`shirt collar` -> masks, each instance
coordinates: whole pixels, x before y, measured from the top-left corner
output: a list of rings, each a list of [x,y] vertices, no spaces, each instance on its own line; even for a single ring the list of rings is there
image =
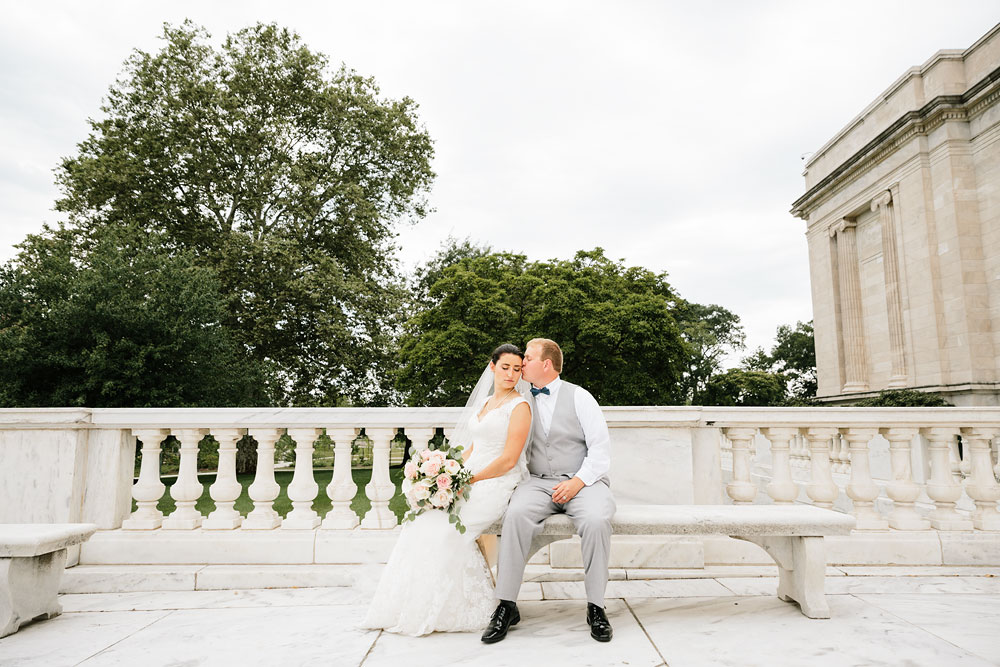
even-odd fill
[[[557,376],[554,380],[550,381],[545,387],[549,389],[550,396],[554,397],[558,391],[562,383],[561,378]]]

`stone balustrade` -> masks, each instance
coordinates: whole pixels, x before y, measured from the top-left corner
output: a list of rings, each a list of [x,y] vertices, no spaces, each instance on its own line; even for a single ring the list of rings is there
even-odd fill
[[[448,434],[460,411],[452,408],[381,408],[235,409],[68,409],[0,410],[0,522],[92,522],[119,535],[157,534],[159,539],[209,540],[209,535],[287,535],[318,531],[331,540],[356,540],[362,534],[393,534],[398,520],[388,504],[397,491],[389,470],[400,462],[399,435],[406,436],[412,450],[424,449],[433,438]],[[1000,408],[781,408],[609,407],[604,409],[611,430],[613,454],[612,483],[620,503],[643,504],[807,503],[851,513],[858,521],[854,536],[934,534],[995,535],[987,554],[1000,553],[1000,515],[996,435],[1000,434]],[[234,506],[243,491],[236,474],[237,442],[247,436],[256,444],[256,474],[246,491],[254,506],[244,517]],[[275,478],[277,442],[294,442],[294,473],[287,490],[292,509],[283,518],[273,507],[280,490]],[[195,507],[204,490],[198,471],[199,446],[209,434],[218,444],[218,466],[208,490],[216,508],[203,514]],[[363,488],[371,508],[358,517],[350,507],[358,491],[352,475],[352,453],[361,445],[371,450],[371,481]],[[331,481],[320,489],[313,466],[313,449],[321,436],[333,444],[334,460]],[[167,489],[161,480],[162,444],[170,435],[180,444],[177,480]],[[332,508],[321,516],[313,504],[323,494]],[[167,493],[175,508],[165,517],[158,506]],[[133,474],[137,445],[141,463],[137,479]],[[101,545],[100,533],[91,543]]]

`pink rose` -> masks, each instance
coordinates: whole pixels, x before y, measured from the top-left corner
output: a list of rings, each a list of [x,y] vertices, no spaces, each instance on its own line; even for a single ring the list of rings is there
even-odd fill
[[[440,464],[432,459],[422,463],[419,469],[421,473],[429,477],[437,475],[440,469]]]
[[[434,450],[432,453],[432,460],[436,460],[442,466],[445,462],[447,457],[446,457],[445,453],[439,450]]]
[[[406,478],[412,480],[416,478],[418,472],[417,465],[412,459],[405,464],[404,469],[404,474]]]
[[[435,507],[440,508],[445,508],[451,503],[452,495],[449,491],[442,489],[433,494],[430,499],[431,504]]]
[[[420,455],[421,459],[425,461],[431,458],[432,454],[431,450],[427,449],[425,449],[420,451]]]
[[[452,482],[451,477],[446,474],[441,474],[436,478],[436,482],[438,489],[447,489],[451,488]]]

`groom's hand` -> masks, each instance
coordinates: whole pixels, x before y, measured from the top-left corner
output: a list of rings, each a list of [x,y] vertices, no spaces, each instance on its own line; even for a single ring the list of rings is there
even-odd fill
[[[554,487],[552,497],[553,501],[560,504],[564,504],[573,498],[585,485],[583,481],[578,477],[574,477],[569,480],[561,483]]]

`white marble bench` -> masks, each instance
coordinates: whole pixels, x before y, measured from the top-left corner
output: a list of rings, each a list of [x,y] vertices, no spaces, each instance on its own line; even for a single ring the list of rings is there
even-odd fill
[[[51,618],[62,612],[57,600],[60,580],[67,559],[67,548],[85,541],[98,529],[95,524],[0,524],[0,638],[15,633],[21,625],[38,618]]]
[[[758,544],[775,560],[779,571],[778,598],[797,602],[803,614],[811,618],[830,618],[830,613],[824,590],[826,560],[823,537],[833,535],[849,535],[856,521],[849,515],[808,505],[620,505],[612,522],[613,533],[620,535],[725,535]],[[552,542],[571,537],[576,533],[572,521],[562,513],[546,519],[542,532],[532,543],[531,554]],[[485,532],[500,535],[502,523],[498,522]]]

